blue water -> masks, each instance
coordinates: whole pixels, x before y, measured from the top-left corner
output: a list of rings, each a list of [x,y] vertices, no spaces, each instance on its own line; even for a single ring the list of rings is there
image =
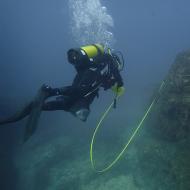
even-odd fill
[[[113,158],[127,140],[130,132],[143,115],[145,108],[149,103],[153,93],[167,73],[177,53],[190,48],[189,36],[190,32],[190,0],[146,0],[142,1],[136,0],[115,1],[101,0],[69,0],[37,0],[30,1],[22,0],[0,0],[0,117],[3,118],[14,113],[32,99],[41,84],[46,83],[54,87],[59,87],[71,84],[75,71],[67,61],[66,53],[69,48],[102,41],[112,48],[123,52],[126,62],[126,66],[122,74],[126,88],[126,92],[113,112],[106,121],[95,147],[95,152],[98,166],[102,167]],[[50,113],[43,113],[35,136],[25,145],[21,145],[25,120],[2,127],[0,131],[0,190],[41,190],[45,189],[52,190],[87,190],[104,190],[108,189],[118,190],[127,188],[132,190],[167,189],[186,190],[183,185],[175,185],[176,175],[170,171],[170,160],[177,156],[176,147],[184,147],[180,144],[176,145],[156,140],[143,129],[128,152],[114,169],[102,175],[92,172],[89,160],[89,145],[93,130],[101,114],[112,99],[111,92],[100,91],[100,98],[95,100],[92,106],[92,111],[87,123],[82,123],[71,115],[62,111]],[[157,149],[162,151],[161,155],[168,155],[168,160],[163,160],[164,156],[154,157]],[[176,164],[185,162],[181,156],[171,163]],[[185,173],[186,169],[182,167],[179,173]],[[157,169],[155,165],[165,166]],[[187,182],[188,178],[180,180]],[[187,155],[185,149],[182,154]]]

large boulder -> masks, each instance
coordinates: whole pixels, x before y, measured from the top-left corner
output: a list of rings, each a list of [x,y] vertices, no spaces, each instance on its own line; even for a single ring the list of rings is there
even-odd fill
[[[178,54],[169,72],[164,81],[164,86],[160,92],[159,99],[156,105],[153,110],[151,123],[154,123],[151,126],[152,131],[158,136],[170,141],[177,141],[185,138],[189,135],[190,125],[190,51],[186,51]]]

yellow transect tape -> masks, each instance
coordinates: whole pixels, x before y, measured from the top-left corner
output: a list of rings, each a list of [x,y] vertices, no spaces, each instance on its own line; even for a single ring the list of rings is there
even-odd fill
[[[96,169],[95,164],[93,157],[93,147],[95,140],[96,133],[97,133],[102,123],[106,117],[109,113],[111,109],[114,104],[114,101],[112,101],[112,102],[103,114],[100,119],[95,129],[91,140],[90,149],[90,159],[93,170],[94,170],[99,173],[102,173],[107,171],[113,167],[118,161],[124,153],[128,147],[129,145],[132,141],[140,128],[148,115],[150,112],[155,103],[159,97],[156,96],[146,111],[145,115],[143,117],[139,123],[137,127],[131,136],[127,143],[121,151],[111,163],[103,169],[100,170]],[[159,94],[165,83],[164,81],[163,81],[160,86],[159,91],[158,89]],[[117,98],[118,100],[118,97]]]

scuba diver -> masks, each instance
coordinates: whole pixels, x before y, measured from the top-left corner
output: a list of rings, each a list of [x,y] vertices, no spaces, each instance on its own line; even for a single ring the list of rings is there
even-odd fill
[[[75,68],[77,73],[73,81],[72,85],[64,87],[58,88],[53,88],[46,84],[42,85],[35,99],[32,101],[19,112],[14,115],[13,116],[3,120],[0,120],[0,125],[15,122],[20,120],[29,115],[28,123],[26,127],[25,141],[33,134],[37,126],[37,122],[40,116],[41,111],[46,111],[63,110],[71,113],[82,121],[86,121],[90,112],[90,106],[93,101],[95,97],[98,97],[98,92],[101,87],[105,90],[112,89],[116,94],[117,97],[123,94],[125,89],[123,86],[123,81],[120,72],[123,68],[124,64],[124,60],[122,54],[118,55],[118,53],[113,53],[109,48],[105,49],[103,45],[99,44],[93,44],[82,47],[71,49],[67,52],[68,62],[72,64]],[[45,101],[49,98],[55,96],[55,100]]]

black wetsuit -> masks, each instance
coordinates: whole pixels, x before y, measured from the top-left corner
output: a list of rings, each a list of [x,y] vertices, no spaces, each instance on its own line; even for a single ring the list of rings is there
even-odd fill
[[[55,100],[45,101],[42,107],[42,110],[47,111],[60,110],[64,110],[69,112],[74,113],[82,108],[90,110],[90,105],[98,94],[99,88],[102,87],[106,90],[108,89],[117,82],[118,86],[123,86],[123,82],[121,76],[113,59],[109,54],[105,54],[98,62],[100,63],[94,64],[90,64],[92,65],[84,68],[76,67],[77,73],[75,77],[71,86],[67,86],[62,88],[51,88],[47,86],[41,89],[47,91],[47,99],[52,96],[56,96]],[[0,124],[3,124],[17,121],[23,118],[29,114],[33,106],[33,102],[29,103],[21,112],[17,113],[13,116],[4,121],[0,121]]]

